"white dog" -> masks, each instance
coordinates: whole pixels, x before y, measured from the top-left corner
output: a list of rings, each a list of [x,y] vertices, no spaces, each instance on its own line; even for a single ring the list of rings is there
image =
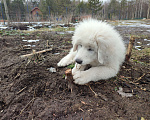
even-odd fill
[[[97,81],[103,79],[108,79],[115,76],[118,72],[121,64],[123,63],[125,56],[125,46],[123,41],[121,37],[118,32],[109,25],[107,23],[100,21],[92,19],[88,19],[78,24],[74,33],[74,37],[73,35],[72,40],[73,47],[68,55],[66,56],[62,59],[60,61],[57,65],[61,67],[61,66],[65,66],[70,64],[74,62],[75,61],[76,62],[75,66],[72,71],[73,77],[75,81],[74,82],[81,85],[85,84],[91,81]],[[91,66],[88,69],[87,66]]]

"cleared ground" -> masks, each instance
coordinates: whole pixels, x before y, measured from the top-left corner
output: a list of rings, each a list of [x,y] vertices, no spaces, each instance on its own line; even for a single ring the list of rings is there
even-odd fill
[[[72,94],[68,87],[68,82],[64,78],[64,73],[67,68],[58,68],[57,63],[61,58],[67,54],[72,46],[71,43],[71,39],[72,33],[64,31],[72,31],[74,28],[63,28],[59,26],[55,28],[47,30],[49,28],[32,31],[14,31],[0,30],[0,45],[0,120],[23,120],[27,119],[42,120],[108,120],[127,120],[150,119],[150,69],[149,71],[150,50],[149,46],[150,42],[150,27],[136,26],[129,26],[126,24],[118,25],[118,21],[116,22],[109,21],[110,24],[113,24],[123,37],[126,44],[128,44],[130,35],[136,35],[137,37],[130,61],[123,64],[117,76],[108,80],[103,80],[96,82],[92,82],[88,85],[81,86],[77,85],[74,88]],[[39,51],[43,50],[51,48],[53,49],[47,52],[29,57],[22,58],[19,56],[27,54],[33,53],[33,50]],[[55,73],[50,72],[48,68],[52,68],[50,67],[57,68]],[[121,93],[117,90],[124,88]],[[94,92],[101,95],[96,97]],[[146,25],[148,25],[150,21],[146,21]],[[128,95],[132,95],[129,98]]]

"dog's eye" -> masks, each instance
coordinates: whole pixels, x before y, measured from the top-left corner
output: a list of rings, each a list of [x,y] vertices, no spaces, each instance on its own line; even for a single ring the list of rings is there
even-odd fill
[[[78,51],[82,46],[80,43],[77,48]]]
[[[79,43],[78,47],[82,47],[81,43],[80,45]]]
[[[93,49],[89,48],[88,51],[93,51]]]

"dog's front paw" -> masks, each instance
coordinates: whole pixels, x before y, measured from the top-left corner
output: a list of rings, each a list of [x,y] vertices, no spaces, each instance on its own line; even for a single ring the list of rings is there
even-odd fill
[[[62,66],[66,66],[72,63],[74,61],[66,57],[65,57],[61,59],[59,63],[57,63],[57,66],[62,67]]]
[[[84,75],[84,71],[78,71],[74,74],[73,75],[74,83],[76,84],[83,85],[89,82],[91,80],[86,76]]]

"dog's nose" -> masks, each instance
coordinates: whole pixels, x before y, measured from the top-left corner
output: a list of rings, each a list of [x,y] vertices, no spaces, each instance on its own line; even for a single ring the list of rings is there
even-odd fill
[[[82,60],[78,59],[74,60],[79,64],[82,64]]]

